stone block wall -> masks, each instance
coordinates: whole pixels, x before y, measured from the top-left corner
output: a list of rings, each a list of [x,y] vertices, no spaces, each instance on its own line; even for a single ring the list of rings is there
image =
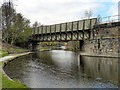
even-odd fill
[[[88,40],[84,42],[83,51],[87,52],[100,53],[100,52],[103,53],[109,53],[113,52],[116,53],[120,52],[119,44],[118,43],[118,39],[101,39],[99,40],[94,40],[88,41]]]
[[[84,40],[83,50],[84,52],[93,53],[97,53],[101,54],[100,53],[104,54],[105,52],[105,54],[112,53],[116,54],[120,53],[120,28],[119,30],[120,26],[115,26],[117,27],[102,28],[95,28],[91,34],[91,39],[89,40]]]

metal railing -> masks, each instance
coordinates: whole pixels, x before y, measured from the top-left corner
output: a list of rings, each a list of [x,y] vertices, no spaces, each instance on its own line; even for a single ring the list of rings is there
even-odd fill
[[[98,17],[98,21],[97,24],[102,24],[106,23],[119,22],[120,20],[120,15],[113,15],[115,16],[102,17]]]

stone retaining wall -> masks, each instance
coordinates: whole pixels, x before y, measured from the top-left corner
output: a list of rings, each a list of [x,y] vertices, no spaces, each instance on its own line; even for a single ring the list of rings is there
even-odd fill
[[[96,53],[100,54],[104,54],[108,55],[106,54],[112,54],[113,52],[113,56],[115,53],[116,55],[120,54],[120,26],[112,27],[113,26],[106,28],[101,27],[103,28],[94,28],[94,30],[92,30],[91,37],[91,39],[89,40],[84,40],[84,43],[83,48],[82,46],[84,52],[96,54]]]

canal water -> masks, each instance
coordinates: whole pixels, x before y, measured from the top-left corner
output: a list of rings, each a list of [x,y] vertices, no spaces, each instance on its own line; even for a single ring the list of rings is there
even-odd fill
[[[107,58],[95,57],[91,57],[81,56],[76,53],[71,51],[57,50],[52,50],[50,51],[45,51],[37,52],[24,56],[17,58],[6,65],[4,68],[5,71],[9,77],[14,78],[19,80],[24,84],[32,88],[108,88],[117,87],[118,81],[118,59],[116,58]]]

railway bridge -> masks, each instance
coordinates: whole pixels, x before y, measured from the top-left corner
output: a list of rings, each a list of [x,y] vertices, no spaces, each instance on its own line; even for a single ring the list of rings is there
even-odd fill
[[[52,41],[66,41],[81,40],[88,39],[90,38],[90,34],[93,27],[97,22],[97,18],[91,18],[93,19],[88,19],[76,21],[63,23],[59,24],[52,25],[48,25],[42,26],[35,28],[34,29],[32,33],[33,35],[32,40],[37,42]]]
[[[93,18],[91,19],[87,19],[81,20],[70,22],[63,23],[51,25],[47,25],[36,27],[38,28],[33,28],[32,35],[32,49],[35,50],[36,50],[39,42],[43,42],[56,41],[78,41],[83,42],[81,41],[90,39],[91,31],[93,28],[96,23],[97,25],[97,18]]]
[[[101,30],[105,28],[108,28],[110,26],[112,27],[110,28],[117,27],[119,23],[118,19],[118,15],[115,16],[113,16],[107,17],[108,20],[105,19],[107,18],[97,18],[85,19],[71,22],[67,22],[58,24],[50,25],[43,25],[36,28],[33,28],[32,32],[32,36],[31,40],[32,42],[32,49],[35,50],[36,50],[39,42],[45,42],[54,41],[58,41],[62,42],[61,41],[65,42],[70,41],[80,41],[80,49],[82,46],[84,41],[86,40],[90,41],[90,40],[95,38],[96,36],[95,37],[96,32],[98,36],[101,36],[99,35],[98,34],[99,34],[99,30],[97,30],[101,28]],[[115,17],[114,22],[112,18]],[[107,21],[108,22],[104,22],[103,20]],[[116,22],[117,20],[117,24]],[[102,23],[101,21],[102,20]]]

